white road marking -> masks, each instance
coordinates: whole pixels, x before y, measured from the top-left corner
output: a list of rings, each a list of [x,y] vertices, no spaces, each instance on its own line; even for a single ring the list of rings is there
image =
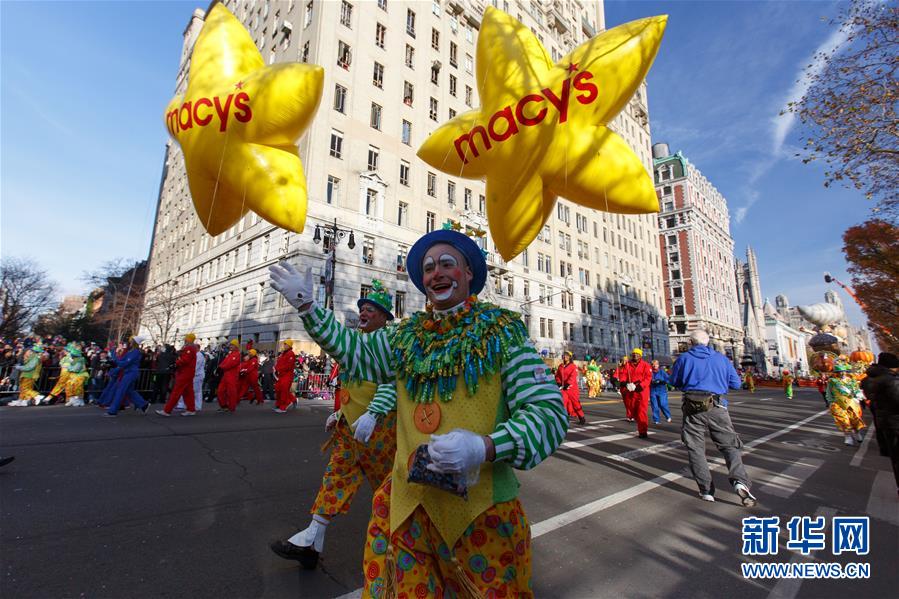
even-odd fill
[[[635,437],[634,433],[619,433],[617,434],[609,435],[591,438],[580,441],[569,441],[561,444],[561,448],[577,448],[595,445],[603,443],[627,439]]]
[[[892,472],[884,470],[880,470],[877,474],[873,483],[866,511],[869,516],[891,523],[899,527],[899,511],[896,506],[896,490],[894,478]]]
[[[874,432],[871,428],[869,428],[859,448],[855,453],[850,462],[850,466],[859,467],[866,453],[872,436],[876,436]]]
[[[780,578],[768,595],[768,599],[791,599],[795,598],[803,582],[803,578]],[[815,517],[824,516],[826,521],[829,521],[837,512],[834,508],[826,507],[819,507],[815,513]],[[797,563],[801,561],[809,561],[811,557],[794,552],[791,563]]]
[[[604,423],[615,422],[625,420],[625,418],[616,418],[612,419],[608,419],[590,422],[584,426],[573,426],[569,427],[568,432],[580,432],[589,430],[593,430],[599,428],[609,428],[609,426]]]
[[[819,468],[824,464],[824,460],[808,458],[802,458],[777,475],[759,487],[759,491],[769,495],[773,495],[777,497],[786,498],[791,497],[800,486]]]
[[[648,455],[661,453],[685,446],[681,440],[677,440],[666,443],[646,447],[608,456],[608,459],[621,462],[632,460]]]

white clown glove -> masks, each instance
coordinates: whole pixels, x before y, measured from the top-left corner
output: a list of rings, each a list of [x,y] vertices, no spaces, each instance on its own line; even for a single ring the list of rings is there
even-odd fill
[[[340,412],[334,412],[329,415],[326,421],[325,429],[328,433],[335,428],[340,417]]]
[[[627,390],[631,392],[635,391],[636,387],[637,386],[633,383],[627,383],[626,388]]]
[[[312,268],[308,267],[304,276],[295,267],[286,261],[283,261],[270,267],[271,284],[274,289],[282,294],[290,305],[302,312],[306,312],[310,309],[313,298],[313,281]]]
[[[355,440],[367,444],[377,423],[377,418],[369,412],[365,412],[354,424],[355,429],[354,436]]]
[[[482,436],[470,431],[462,429],[456,429],[444,435],[432,435],[428,450],[432,463],[427,466],[429,470],[440,473],[460,473],[465,475],[467,485],[472,486],[478,481],[480,467],[486,460],[486,446]]]

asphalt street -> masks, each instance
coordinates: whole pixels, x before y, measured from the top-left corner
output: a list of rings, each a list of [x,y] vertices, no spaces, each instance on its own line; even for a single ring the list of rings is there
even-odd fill
[[[318,570],[307,572],[271,553],[267,544],[305,527],[326,459],[318,450],[327,438],[322,426],[329,407],[323,402],[309,402],[282,416],[265,407],[242,405],[234,416],[209,410],[194,418],[165,418],[130,411],[110,420],[94,407],[0,408],[0,455],[16,455],[16,461],[0,469],[2,597],[129,597],[357,597],[362,583],[361,556],[371,492],[363,488],[350,513],[331,524]],[[894,596],[899,583],[899,507],[888,459],[879,456],[871,434],[860,447],[845,447],[817,391],[802,389],[788,402],[779,389],[763,389],[731,395],[730,414],[745,445],[744,460],[761,504],[748,510],[730,490],[718,451],[708,444],[718,490],[716,503],[699,501],[680,439],[679,394],[672,395],[673,422],[651,427],[649,440],[637,439],[620,403],[611,394],[585,402],[589,425],[572,427],[562,449],[535,470],[521,473],[522,499],[532,524],[534,590],[537,597],[871,598]],[[870,553],[862,556],[813,551],[807,557],[786,548],[786,523],[793,515],[827,517],[829,544],[831,516],[870,516]],[[749,562],[860,562],[870,564],[870,579],[860,580],[743,579],[740,563]],[[782,524],[779,553],[773,557],[742,556],[741,518],[779,516]]]

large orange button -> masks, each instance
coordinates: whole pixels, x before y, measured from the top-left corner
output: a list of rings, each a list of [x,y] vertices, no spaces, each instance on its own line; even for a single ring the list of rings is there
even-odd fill
[[[430,434],[437,430],[440,424],[441,416],[441,412],[438,403],[422,403],[417,405],[414,412],[413,417],[415,427],[422,433],[426,434]]]

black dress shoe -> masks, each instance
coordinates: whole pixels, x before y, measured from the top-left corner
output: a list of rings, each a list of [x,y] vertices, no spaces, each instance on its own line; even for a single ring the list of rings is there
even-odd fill
[[[300,547],[288,542],[278,540],[270,544],[271,550],[280,557],[285,559],[298,561],[305,570],[312,570],[316,568],[319,556],[319,552],[315,551],[312,547]]]
[[[0,466],[4,466],[10,463],[15,460],[15,456],[10,456],[6,457],[0,458]]]
[[[581,425],[586,425],[587,422],[584,416],[578,418],[578,424]]]

